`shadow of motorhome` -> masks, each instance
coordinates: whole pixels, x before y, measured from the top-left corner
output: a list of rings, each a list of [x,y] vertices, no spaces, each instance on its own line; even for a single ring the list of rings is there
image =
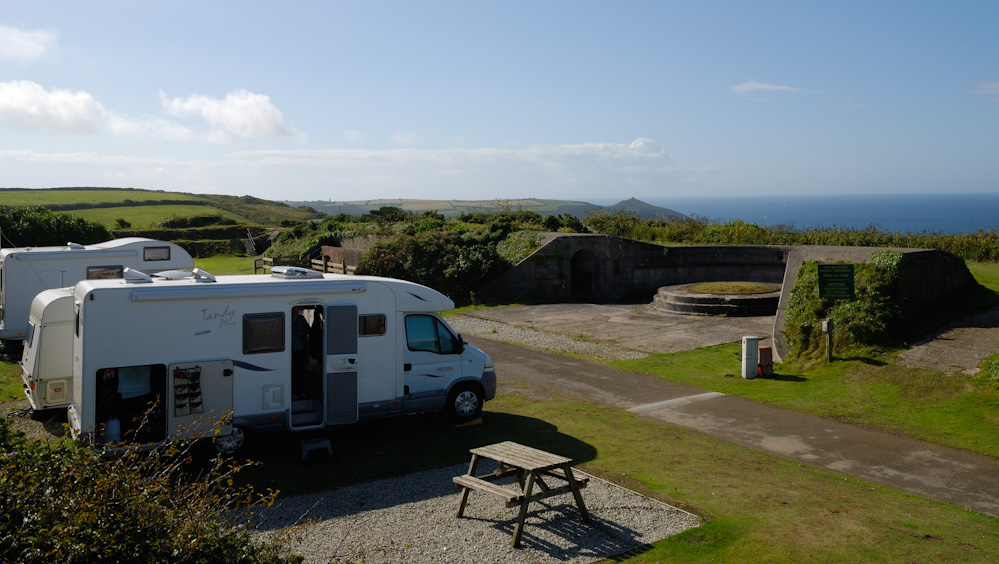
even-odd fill
[[[363,421],[355,424],[329,427],[320,431],[301,433],[269,432],[254,434],[237,456],[262,463],[240,473],[239,479],[262,491],[267,488],[278,489],[282,496],[304,493],[355,484],[468,462],[470,449],[494,443],[510,440],[559,454],[572,459],[575,465],[595,459],[596,451],[593,446],[558,431],[557,427],[538,419],[488,411],[488,404],[480,425],[456,426],[441,414],[430,413]],[[301,441],[320,437],[329,439],[334,454],[323,462],[303,460],[300,447]]]

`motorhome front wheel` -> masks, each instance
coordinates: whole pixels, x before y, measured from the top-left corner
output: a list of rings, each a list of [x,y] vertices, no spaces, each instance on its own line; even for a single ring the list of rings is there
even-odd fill
[[[447,402],[447,409],[452,418],[459,422],[466,422],[471,421],[477,418],[481,412],[484,399],[483,394],[480,388],[472,384],[463,384],[458,386],[449,394]]]

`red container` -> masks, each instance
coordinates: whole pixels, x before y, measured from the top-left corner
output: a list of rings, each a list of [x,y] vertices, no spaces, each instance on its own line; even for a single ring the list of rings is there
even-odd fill
[[[772,348],[769,346],[760,346],[758,349],[758,375],[763,376],[773,376],[773,365]]]

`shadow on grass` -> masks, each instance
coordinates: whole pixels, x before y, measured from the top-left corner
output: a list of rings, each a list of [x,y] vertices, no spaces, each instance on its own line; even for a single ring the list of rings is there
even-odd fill
[[[775,373],[771,375],[758,375],[753,379],[778,381],[797,382],[803,382],[807,381],[807,378],[795,375],[777,374]],[[734,374],[728,373],[724,375],[727,378],[741,378],[741,376]]]
[[[880,367],[883,366],[887,366],[887,362],[881,360],[864,357],[855,356],[851,357],[834,357],[834,361],[838,360],[841,361],[853,361],[860,362],[867,365]]]
[[[803,382],[807,381],[807,378],[798,375],[782,374],[775,373],[771,375],[758,375],[755,379],[761,379],[777,381],[794,382]]]
[[[455,426],[442,414],[419,414],[368,421],[355,424],[330,427],[320,431],[304,433],[272,432],[252,435],[237,457],[251,459],[262,464],[240,472],[240,481],[252,484],[259,492],[268,488],[280,490],[282,496],[312,492],[350,485],[458,464],[468,464],[470,457],[469,449],[504,441],[513,441],[571,458],[574,465],[593,460],[597,454],[594,447],[573,437],[560,433],[554,425],[538,419],[508,414],[484,411],[481,424]],[[300,441],[313,438],[328,438],[334,454],[318,459],[302,460]]]

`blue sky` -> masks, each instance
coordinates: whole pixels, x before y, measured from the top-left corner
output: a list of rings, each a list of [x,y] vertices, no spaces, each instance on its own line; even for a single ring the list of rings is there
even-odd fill
[[[694,196],[943,192],[995,192],[999,186],[999,1],[840,1],[834,2],[666,1],[315,1],[31,2],[0,0],[0,187],[112,186],[256,196],[276,200],[359,200],[383,198],[482,199],[534,197],[598,202]]]

